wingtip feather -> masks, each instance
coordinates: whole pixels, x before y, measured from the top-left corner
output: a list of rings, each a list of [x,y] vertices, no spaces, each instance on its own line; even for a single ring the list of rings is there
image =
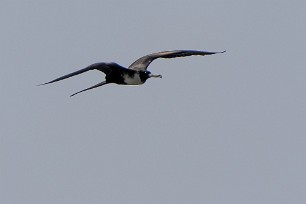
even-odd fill
[[[36,85],[36,86],[40,86],[45,85],[51,83],[49,82],[45,83],[44,83]]]

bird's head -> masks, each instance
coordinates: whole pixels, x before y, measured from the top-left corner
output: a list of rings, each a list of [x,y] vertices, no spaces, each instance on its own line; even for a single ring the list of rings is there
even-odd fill
[[[141,79],[144,81],[145,81],[149,78],[162,78],[162,75],[154,75],[149,71],[141,71],[140,74]]]

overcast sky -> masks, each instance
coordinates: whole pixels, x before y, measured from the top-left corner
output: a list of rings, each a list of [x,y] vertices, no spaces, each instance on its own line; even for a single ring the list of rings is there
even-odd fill
[[[0,1],[0,62],[1,66],[0,83],[0,204],[81,204],[85,203],[134,204],[184,204],[189,203],[200,204],[273,204],[306,204],[306,33],[306,0],[266,0],[248,1],[242,0],[156,1],[37,1]],[[127,86],[109,85],[88,91],[71,98],[70,94],[98,83],[104,79],[103,73],[93,71],[53,84],[42,86],[37,85],[85,67],[94,62],[116,62],[126,67],[139,57],[154,52],[175,49],[190,49],[214,51],[228,50],[223,54],[201,57],[197,56],[173,59],[158,59],[149,66],[151,73],[164,75],[162,79],[149,79],[143,86]]]

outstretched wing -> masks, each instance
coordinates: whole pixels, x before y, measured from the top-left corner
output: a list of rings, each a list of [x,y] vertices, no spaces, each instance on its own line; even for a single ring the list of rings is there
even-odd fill
[[[129,66],[129,70],[130,69],[138,71],[145,71],[149,65],[152,61],[158,58],[170,58],[183,57],[195,55],[199,55],[203,56],[206,55],[210,55],[219,53],[223,53],[226,51],[220,52],[210,52],[206,51],[186,50],[175,50],[173,51],[166,51],[150,54],[140,58],[134,62]]]
[[[82,69],[69,74],[63,76],[48,82],[39,85],[44,85],[52,83],[69,78],[73,76],[78,75],[85,72],[92,70],[98,70],[105,73],[106,75],[110,73],[111,71],[111,67],[118,64],[112,63],[96,63]]]
[[[82,92],[95,88],[102,86],[109,83],[105,82],[107,81],[102,81],[104,82],[101,82],[95,85],[85,89],[77,92],[69,96],[71,97]]]

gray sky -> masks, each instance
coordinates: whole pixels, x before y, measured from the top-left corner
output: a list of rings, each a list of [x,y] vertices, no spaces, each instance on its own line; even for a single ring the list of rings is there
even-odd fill
[[[0,1],[0,8],[0,62],[1,66],[0,85],[1,96],[0,105],[0,204],[62,204],[101,203],[120,204],[167,203],[252,204],[291,203],[306,204],[306,81],[306,39],[306,4],[304,0],[246,1],[242,0],[194,1],[32,1]],[[70,94],[102,81],[105,75],[94,71],[50,85],[37,87],[36,84],[42,83],[100,61],[114,61],[126,67],[139,57],[154,52],[173,49],[193,49],[215,51],[228,50],[225,54],[202,57],[193,57],[154,61],[149,68],[154,74],[162,74],[164,79],[151,79],[141,86],[124,86],[110,85],[89,91],[70,98]]]

